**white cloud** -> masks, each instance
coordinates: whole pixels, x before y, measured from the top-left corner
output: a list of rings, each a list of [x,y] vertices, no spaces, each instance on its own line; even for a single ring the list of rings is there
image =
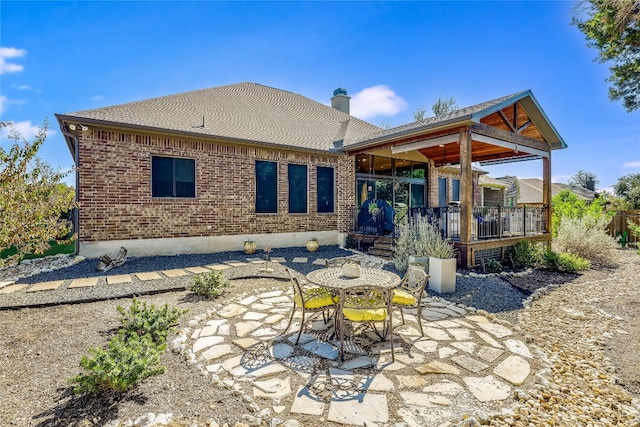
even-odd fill
[[[18,72],[22,71],[24,68],[24,66],[18,64],[7,62],[6,59],[11,58],[15,58],[23,56],[28,52],[23,49],[19,49],[11,47],[0,47],[0,75],[7,73]]]
[[[40,93],[41,91],[40,89],[36,89],[28,85],[12,85],[12,87],[14,87],[21,91],[31,91],[36,93]]]
[[[0,95],[0,113],[4,113],[8,109],[10,105],[16,105],[25,104],[26,102],[25,100],[19,99],[10,99],[3,95]]]
[[[31,141],[37,134],[40,128],[39,126],[33,125],[31,121],[12,122],[12,125],[8,127],[4,127],[0,129],[0,138],[4,139],[8,139],[12,129],[19,133],[20,137],[27,140],[27,141]],[[47,137],[50,137],[56,133],[56,132],[50,129],[46,133]]]
[[[636,161],[632,162],[625,162],[623,165],[624,168],[640,168],[640,161]]]
[[[104,99],[104,96],[100,95],[96,95],[91,98],[92,101],[100,101]]]
[[[353,116],[363,119],[379,116],[393,116],[407,108],[407,104],[405,100],[398,95],[386,85],[377,85],[363,90],[352,96],[350,104],[350,111]]]

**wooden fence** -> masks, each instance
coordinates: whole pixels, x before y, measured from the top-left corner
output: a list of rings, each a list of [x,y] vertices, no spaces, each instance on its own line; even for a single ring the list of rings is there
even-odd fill
[[[640,241],[637,237],[632,234],[627,224],[627,220],[630,220],[634,223],[640,225],[640,210],[633,211],[618,211],[616,215],[612,219],[609,225],[609,232],[611,236],[616,237],[626,231],[628,234],[627,238],[628,242],[636,243]]]

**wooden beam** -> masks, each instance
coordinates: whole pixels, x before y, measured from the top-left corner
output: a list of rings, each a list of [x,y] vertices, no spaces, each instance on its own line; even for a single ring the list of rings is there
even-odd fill
[[[501,129],[481,123],[477,123],[470,126],[470,130],[472,133],[476,133],[522,146],[548,152],[550,151],[550,147],[547,142],[527,137]]]
[[[460,159],[460,221],[460,241],[463,243],[471,242],[472,238],[472,210],[473,196],[472,165],[472,143],[470,130],[467,129],[460,132],[460,147],[459,151]]]
[[[521,126],[516,130],[516,133],[520,134],[532,124],[532,122],[533,121],[529,120]]]
[[[512,132],[516,132],[516,128],[514,126],[509,120],[502,110],[499,110],[498,112],[503,121],[512,131]]]
[[[552,208],[551,203],[552,199],[551,166],[551,158],[550,154],[548,158],[543,158],[543,205],[547,208],[546,213],[546,224],[547,232],[552,236]],[[551,243],[549,240],[549,249]]]

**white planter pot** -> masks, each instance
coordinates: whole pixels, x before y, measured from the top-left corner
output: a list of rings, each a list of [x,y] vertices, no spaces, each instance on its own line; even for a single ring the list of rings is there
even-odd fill
[[[456,270],[456,258],[444,259],[429,257],[429,289],[439,293],[450,293],[455,292]]]

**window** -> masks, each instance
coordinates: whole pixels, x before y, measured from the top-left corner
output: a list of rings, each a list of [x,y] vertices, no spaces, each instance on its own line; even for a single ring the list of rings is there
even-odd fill
[[[255,167],[256,177],[256,213],[277,213],[277,163],[268,161],[256,161]]]
[[[152,156],[152,197],[174,197],[195,198],[195,159],[188,159],[156,156]]]
[[[317,213],[334,213],[334,169],[330,167],[317,167]]]
[[[289,213],[307,213],[307,195],[308,181],[307,166],[303,165],[289,164],[288,166],[289,208]]]
[[[460,180],[458,179],[452,179],[452,201],[460,201]]]
[[[421,184],[411,184],[411,203],[410,207],[413,208],[424,207],[424,198],[425,186]]]
[[[447,179],[439,176],[438,181],[438,206],[442,207],[447,206]]]

